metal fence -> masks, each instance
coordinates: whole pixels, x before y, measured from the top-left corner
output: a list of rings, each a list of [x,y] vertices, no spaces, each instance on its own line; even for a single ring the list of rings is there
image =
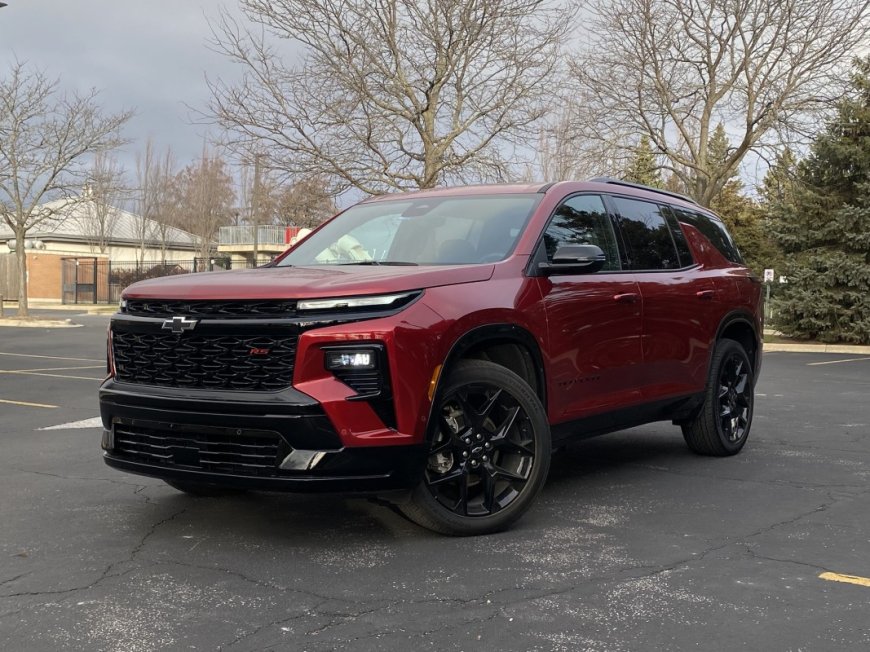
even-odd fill
[[[254,241],[254,226],[226,226],[220,227],[218,242],[222,245],[245,244],[252,244]],[[261,244],[289,244],[288,227],[269,225],[259,225],[256,232],[257,238],[257,242]]]
[[[217,271],[255,267],[250,261],[234,261],[228,257],[217,256],[206,259],[202,258],[180,261],[147,262],[131,261],[111,261],[106,259],[85,257],[63,258],[61,262],[62,282],[62,304],[97,304],[101,303],[112,304],[118,302],[122,291],[131,284],[143,280],[198,272]],[[258,261],[258,266],[267,263],[270,258],[264,258]]]

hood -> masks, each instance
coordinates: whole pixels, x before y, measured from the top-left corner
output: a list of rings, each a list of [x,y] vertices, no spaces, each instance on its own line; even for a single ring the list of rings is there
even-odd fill
[[[221,272],[206,272],[165,277],[138,282],[128,287],[123,293],[124,298],[141,299],[219,299],[223,300],[244,299],[302,299],[384,294],[488,280],[493,274],[494,265],[428,266],[350,266],[278,267]]]

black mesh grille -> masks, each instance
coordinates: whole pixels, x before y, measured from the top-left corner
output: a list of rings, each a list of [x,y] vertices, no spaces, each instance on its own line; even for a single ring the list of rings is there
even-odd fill
[[[116,326],[113,332],[113,351],[117,378],[124,382],[170,387],[217,389],[247,391],[277,390],[289,387],[292,381],[298,336],[290,335],[280,337],[258,336],[173,334],[169,332],[146,333],[126,332]]]
[[[277,433],[265,431],[246,431],[241,435],[213,432],[165,432],[160,428],[116,424],[114,434],[114,453],[133,460],[158,466],[196,468],[209,471],[239,475],[272,476],[277,474],[278,452],[281,439]]]
[[[333,372],[340,380],[360,395],[375,395],[380,393],[383,387],[382,378],[380,371],[376,370],[370,371],[337,371]]]
[[[167,317],[178,315],[194,316],[202,318],[226,318],[256,316],[265,316],[288,317],[296,315],[296,301],[188,301],[182,300],[178,301],[149,299],[147,300],[127,300],[125,314],[140,316]]]

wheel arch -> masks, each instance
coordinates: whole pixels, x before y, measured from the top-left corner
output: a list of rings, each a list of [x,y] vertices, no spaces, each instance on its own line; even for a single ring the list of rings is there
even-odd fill
[[[760,371],[762,347],[761,335],[758,330],[756,320],[752,314],[744,311],[730,313],[721,321],[717,332],[715,342],[725,339],[730,339],[738,342],[746,351],[752,363],[754,378],[757,380]],[[713,351],[711,348],[711,360]]]
[[[528,383],[539,399],[546,413],[547,409],[546,374],[540,346],[531,332],[520,326],[509,323],[495,323],[473,328],[460,335],[452,344],[444,360],[429,410],[429,419],[426,423],[430,423],[445,381],[456,362],[465,359],[486,359],[515,373]],[[431,434],[427,432],[427,439]]]

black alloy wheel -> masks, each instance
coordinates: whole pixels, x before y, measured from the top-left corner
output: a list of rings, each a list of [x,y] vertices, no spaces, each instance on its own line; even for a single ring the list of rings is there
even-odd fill
[[[502,529],[515,520],[527,509],[543,484],[549,467],[550,447],[549,428],[543,408],[531,388],[518,376],[505,368],[486,361],[471,360],[460,363],[450,377],[434,410],[430,427],[431,447],[422,479],[409,505],[402,507],[402,511],[419,524],[442,533],[458,535],[481,534]]]
[[[749,419],[753,395],[749,366],[741,356],[732,353],[723,361],[719,377],[719,391],[720,423],[723,434],[729,442],[735,443],[741,440],[749,427]]]
[[[746,351],[737,341],[724,339],[717,342],[711,361],[710,372],[703,405],[693,420],[682,425],[683,435],[690,449],[699,454],[715,456],[725,456],[737,454],[746,443],[751,427],[754,404],[754,371]]]

